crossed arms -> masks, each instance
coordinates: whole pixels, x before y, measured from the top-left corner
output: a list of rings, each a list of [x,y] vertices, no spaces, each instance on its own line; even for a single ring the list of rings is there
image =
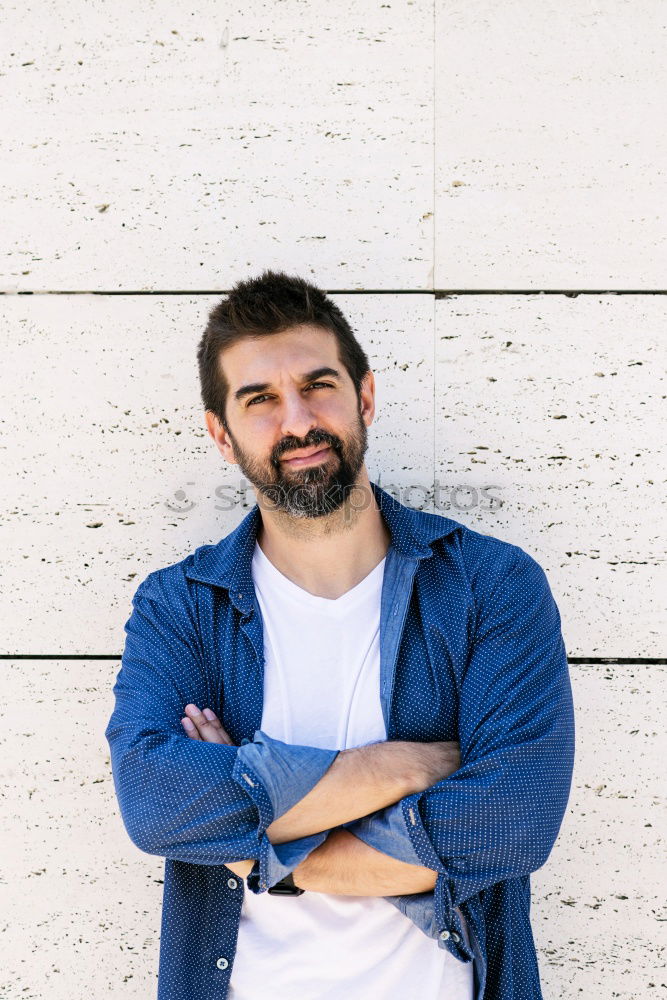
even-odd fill
[[[289,810],[269,825],[265,832],[272,844],[283,844],[312,834],[330,830],[326,840],[297,865],[292,874],[297,885],[310,891],[367,896],[382,896],[433,891],[438,873],[422,865],[405,862],[383,853],[341,828],[343,824],[368,815],[400,800],[405,796],[425,789],[457,770],[460,762],[458,742],[421,743],[393,741],[376,743],[340,752],[318,783]],[[188,704],[182,722],[190,739],[233,746],[232,741],[214,712],[207,708],[201,713],[196,705]],[[253,860],[226,863],[233,872],[245,878],[256,864]]]
[[[574,753],[574,724],[571,691],[559,615],[543,570],[527,552],[509,544],[470,569],[476,612],[468,655],[457,680],[460,766],[424,758],[437,744],[382,743],[340,752],[284,744],[260,732],[239,747],[188,737],[180,721],[185,704],[207,706],[211,698],[202,643],[188,585],[173,566],[150,574],[134,595],[122,664],[114,688],[116,704],[106,730],[120,812],[130,837],[141,850],[194,864],[227,865],[254,862],[246,883],[253,892],[263,892],[290,871],[303,888],[357,894],[419,893],[434,886],[435,923],[445,927],[453,907],[499,881],[524,875],[543,865],[557,836],[568,798]]]

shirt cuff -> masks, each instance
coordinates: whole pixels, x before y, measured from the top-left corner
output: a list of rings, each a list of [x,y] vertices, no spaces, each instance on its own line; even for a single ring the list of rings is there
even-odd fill
[[[424,828],[418,807],[418,801],[423,793],[415,793],[378,812],[345,825],[355,836],[386,854],[411,864],[422,865],[438,872],[444,872],[445,868],[439,859]]]
[[[291,744],[272,738],[261,730],[256,730],[253,742],[246,741],[238,748],[232,776],[251,797],[259,809],[261,832],[275,819],[279,818],[306,795],[319,781],[330,767],[340,751]]]
[[[274,846],[266,834],[267,827],[303,798],[320,780],[329,768],[340,751],[288,744],[269,736],[261,730],[256,730],[253,741],[244,740],[238,749],[232,773],[234,780],[243,787],[257,807],[259,819],[258,832],[259,856],[246,880],[249,889],[257,894],[264,892],[294,870],[306,857],[326,839],[329,830]]]
[[[254,894],[260,894],[277,883],[288,874],[292,873],[296,868],[309,854],[323,843],[330,831],[328,830],[278,845],[273,845],[264,832],[260,839],[260,855],[246,879],[248,887]]]
[[[348,831],[367,844],[385,854],[405,862],[416,865],[422,865],[423,861],[417,853],[406,828],[402,810],[399,802],[391,806],[350,823],[344,824]]]

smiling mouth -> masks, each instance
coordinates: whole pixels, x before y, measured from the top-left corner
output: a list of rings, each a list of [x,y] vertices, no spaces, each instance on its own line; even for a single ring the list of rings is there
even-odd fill
[[[297,466],[306,465],[313,462],[318,462],[324,459],[331,450],[330,446],[326,446],[309,455],[300,457],[291,458],[287,457],[282,459],[282,461],[292,466]]]

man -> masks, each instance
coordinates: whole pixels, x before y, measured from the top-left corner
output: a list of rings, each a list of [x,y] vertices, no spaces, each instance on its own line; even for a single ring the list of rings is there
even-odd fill
[[[114,688],[116,704],[106,729],[117,796],[128,835],[141,850],[166,857],[157,1000],[376,1000],[431,997],[435,1000],[540,1000],[541,990],[530,921],[530,872],[544,864],[556,839],[570,792],[574,738],[572,700],[559,614],[542,567],[519,546],[473,531],[457,521],[405,507],[369,479],[363,459],[375,410],[375,384],[368,360],[339,308],[311,283],[267,270],[261,277],[239,283],[212,311],[197,353],[207,429],[226,461],[237,464],[254,488],[257,503],[234,530],[215,545],[203,545],[180,562],[148,574],[134,595],[122,663]]]

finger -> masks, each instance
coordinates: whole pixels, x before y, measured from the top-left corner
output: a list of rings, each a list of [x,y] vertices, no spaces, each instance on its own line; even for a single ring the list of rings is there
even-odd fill
[[[221,744],[225,743],[221,730],[221,728],[216,728],[203,714],[195,704],[188,704],[185,708],[186,715],[194,724],[201,739],[207,742]]]
[[[223,737],[224,741],[229,744],[233,745],[231,738],[224,728],[221,722],[213,710],[209,708],[204,708],[203,714],[215,728],[217,728]]]
[[[186,716],[180,720],[187,735],[191,738],[197,740],[201,740],[199,733],[195,724],[190,718]]]

